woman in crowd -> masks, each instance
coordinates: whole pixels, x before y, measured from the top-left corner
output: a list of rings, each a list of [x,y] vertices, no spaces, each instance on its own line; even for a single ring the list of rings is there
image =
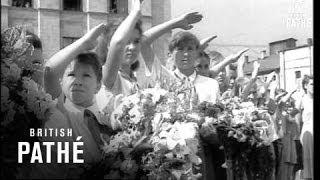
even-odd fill
[[[139,59],[151,58],[149,52],[150,48],[148,48],[152,43],[155,40],[167,32],[176,28],[191,29],[193,23],[199,22],[201,20],[202,16],[197,13],[189,13],[154,27],[143,33],[142,31],[140,18],[141,14],[140,3],[138,8],[138,2],[135,2],[132,12],[129,15],[121,24],[117,29],[111,39],[108,53],[107,60],[103,67],[103,83],[107,91],[110,90],[115,95],[119,94],[130,95],[140,88],[145,88],[145,84],[140,84],[135,74],[139,67],[140,63]],[[145,61],[148,68],[149,61]],[[139,55],[141,50],[142,58]]]
[[[136,60],[137,56],[137,52],[139,48],[139,43],[141,39],[142,33],[141,24],[139,21],[141,14],[140,0],[132,0],[132,9],[130,13],[124,21],[122,22],[113,35],[110,42],[110,46],[108,51],[107,60],[103,66],[103,80],[102,78],[103,85],[101,89],[103,91],[110,90],[114,94],[121,94],[128,95],[134,92],[137,88],[137,84],[135,76],[133,74],[133,70],[137,69],[138,63]]]
[[[277,142],[277,152],[276,178],[278,180],[286,179],[291,180],[295,180],[295,167],[298,163],[298,151],[296,148],[296,140],[299,136],[299,123],[298,119],[296,115],[300,112],[295,108],[295,103],[293,98],[291,97],[295,90],[288,93],[284,93],[277,97],[278,102],[278,106],[276,112],[276,121],[278,125],[277,131],[280,138]]]
[[[303,78],[302,82],[302,86],[305,93],[301,100],[302,101],[297,104],[297,107],[301,112],[302,130],[301,128],[300,140],[302,144],[303,148],[303,168],[301,172],[301,178],[304,179],[312,180],[313,178],[313,158],[314,160],[313,152],[314,154],[313,147],[313,94],[313,77],[307,75]]]

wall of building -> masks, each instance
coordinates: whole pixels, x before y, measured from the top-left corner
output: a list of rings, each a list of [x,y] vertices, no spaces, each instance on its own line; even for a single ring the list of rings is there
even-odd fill
[[[300,71],[301,72],[301,76],[313,74],[313,46],[307,46],[303,47],[290,50],[282,51],[280,54],[280,87],[283,88],[288,91],[292,90],[298,86],[301,88],[301,87],[299,83],[301,82],[301,78],[296,78],[296,72]]]
[[[1,29],[18,25],[23,25],[27,27],[27,29],[39,36],[43,43],[43,50],[44,58],[47,59],[66,45],[81,37],[90,29],[100,23],[106,23],[111,22],[117,27],[127,15],[127,12],[120,11],[120,13],[108,13],[109,7],[109,0],[82,0],[82,11],[66,11],[62,10],[63,0],[33,0],[32,8],[12,7],[11,4],[11,0],[1,0]],[[161,1],[157,1],[145,0],[142,10],[142,28],[145,30],[168,19],[169,14],[166,13],[168,6],[167,0]],[[168,45],[161,39],[155,43],[155,48],[162,59],[165,55],[165,49]],[[120,9],[127,11],[130,7],[131,0],[118,0]]]
[[[285,50],[290,48],[294,48],[296,45],[296,40],[291,38],[292,39],[288,39],[278,42],[274,42],[269,44],[270,54],[270,55],[274,54],[278,54],[279,51]]]

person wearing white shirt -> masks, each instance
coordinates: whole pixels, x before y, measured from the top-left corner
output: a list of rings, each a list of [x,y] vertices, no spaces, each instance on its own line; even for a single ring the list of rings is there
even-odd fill
[[[211,78],[205,77],[198,74],[195,70],[195,62],[198,57],[200,43],[196,36],[187,31],[183,31],[174,35],[169,45],[170,58],[172,58],[176,68],[174,71],[169,70],[161,64],[157,58],[155,58],[151,67],[151,73],[148,74],[149,83],[150,86],[154,86],[158,83],[162,88],[170,88],[170,84],[181,81],[189,86],[186,87],[194,87],[196,93],[198,97],[198,103],[205,101],[213,103],[217,103],[219,99],[219,85],[217,81]],[[201,154],[203,162],[202,169],[203,179],[226,179],[226,173],[224,169],[220,169],[215,165],[219,163],[217,158],[222,157],[222,162],[224,159],[223,152],[219,152],[217,147],[204,140],[205,141],[201,141]]]
[[[46,92],[50,94],[54,99],[58,99],[56,106],[49,111],[47,121],[43,123],[45,128],[65,128],[72,129],[72,137],[66,138],[43,139],[57,142],[74,142],[79,141],[83,142],[83,153],[82,158],[85,163],[74,164],[70,163],[60,163],[53,160],[51,164],[39,164],[32,169],[31,178],[46,178],[50,177],[59,178],[79,178],[82,173],[83,167],[89,166],[99,162],[102,158],[102,151],[103,141],[102,134],[110,135],[115,130],[120,128],[120,123],[115,126],[107,116],[99,111],[95,96],[101,87],[102,67],[95,52],[89,52],[95,45],[95,41],[102,33],[108,33],[109,26],[104,24],[99,24],[88,32],[81,38],[58,52],[49,59],[45,64],[44,85]],[[53,154],[57,154],[55,151]]]
[[[220,93],[219,92],[219,85],[217,81],[211,78],[206,77],[201,75],[197,75],[197,73],[194,69],[194,72],[189,76],[184,75],[186,74],[181,73],[181,72],[177,67],[177,69],[173,71],[174,76],[181,80],[182,80],[186,79],[189,83],[193,84],[197,93],[198,99],[200,103],[205,101],[213,103],[217,103],[218,102]]]
[[[204,101],[215,103],[219,100],[219,85],[217,81],[213,79],[197,74],[195,67],[195,61],[198,56],[200,44],[199,40],[192,33],[185,31],[183,31],[176,34],[173,38],[169,46],[170,56],[175,64],[176,70],[172,71],[168,69],[161,64],[157,58],[155,58],[151,69],[151,73],[147,74],[147,76],[149,79],[149,86],[155,86],[156,83],[160,83],[161,88],[166,88],[166,85],[171,84],[168,82],[177,81],[183,81],[192,83],[194,86],[200,103]]]

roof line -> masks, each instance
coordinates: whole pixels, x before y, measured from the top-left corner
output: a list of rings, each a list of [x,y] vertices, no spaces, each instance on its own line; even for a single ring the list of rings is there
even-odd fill
[[[310,45],[306,44],[307,45],[302,45],[290,48],[282,50],[279,51],[282,52],[292,50],[302,48],[307,47],[311,46],[310,47],[314,45]]]
[[[212,46],[238,46],[253,47],[268,47],[268,45],[254,45],[250,44],[252,45],[248,44],[212,44]]]

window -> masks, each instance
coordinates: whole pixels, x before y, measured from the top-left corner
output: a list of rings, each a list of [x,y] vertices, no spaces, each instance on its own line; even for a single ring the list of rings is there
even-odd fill
[[[32,7],[32,0],[12,0],[12,6],[19,7],[23,7],[28,8]]]
[[[295,71],[295,78],[297,79],[301,78],[301,71]]]
[[[80,38],[74,37],[62,37],[61,45],[61,49],[62,49],[67,46],[79,39]]]
[[[81,0],[63,0],[63,10],[77,11],[81,11]]]
[[[109,11],[111,13],[118,13],[117,8],[118,8],[117,5],[118,7],[118,2],[117,1],[119,0],[110,0],[110,2],[109,6],[110,4],[109,8],[110,6]]]

